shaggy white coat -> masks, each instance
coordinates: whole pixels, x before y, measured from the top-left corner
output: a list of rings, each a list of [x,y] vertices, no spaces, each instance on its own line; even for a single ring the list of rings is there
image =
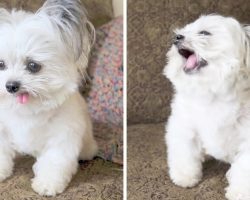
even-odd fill
[[[167,55],[168,59],[168,63],[165,68],[164,73],[170,80],[173,84],[175,92],[171,106],[172,112],[167,124],[166,131],[166,137],[169,171],[170,176],[173,182],[178,185],[184,187],[191,187],[196,185],[202,178],[202,164],[205,159],[205,155],[211,156],[217,159],[232,164],[226,175],[229,185],[226,189],[226,197],[230,200],[250,200],[250,72],[249,29],[247,26],[243,26],[233,18],[214,15],[207,16],[202,16],[197,20],[181,29],[176,30],[176,34],[180,34],[184,36],[183,46],[193,50],[197,57],[206,60],[208,65],[191,74],[184,73],[183,68],[187,60],[179,54],[175,45],[173,45]],[[198,34],[204,30],[210,32],[211,35]]]
[[[6,67],[0,71],[0,181],[4,180],[12,174],[15,156],[19,153],[35,156],[36,161],[33,167],[34,175],[32,182],[32,188],[41,195],[53,196],[64,191],[78,167],[78,159],[92,159],[97,151],[97,146],[92,134],[92,127],[86,104],[78,91],[80,77],[79,72],[85,72],[93,31],[92,27],[87,20],[84,10],[81,6],[79,1],[61,0],[48,0],[40,10],[35,13],[30,13],[22,11],[0,9],[0,60],[4,62]],[[14,81],[21,82],[21,89],[15,94],[8,93],[5,86],[7,81]],[[40,64],[42,68],[38,73],[32,74],[27,69],[28,59]],[[25,95],[28,100],[25,104],[18,103],[17,99],[21,92]]]

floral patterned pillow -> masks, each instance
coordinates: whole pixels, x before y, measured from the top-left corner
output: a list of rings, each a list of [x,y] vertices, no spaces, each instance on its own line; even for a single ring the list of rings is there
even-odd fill
[[[123,68],[122,64],[123,60],[123,35],[122,16],[113,20],[109,23],[103,26],[96,31],[96,43],[93,50],[90,61],[89,70],[89,74],[92,80],[91,86],[91,90],[88,96],[89,106],[92,118],[97,122],[108,123],[117,125],[121,125],[123,120],[122,116],[123,114]]]
[[[100,151],[99,156],[117,163],[122,163],[122,139],[123,131],[122,127],[123,121],[123,65],[122,67],[123,59],[123,21],[122,17],[119,17],[97,29],[96,34],[96,42],[94,47],[92,53],[89,65],[89,74],[91,79],[91,87],[87,99],[90,113],[94,123],[94,131],[100,147]]]

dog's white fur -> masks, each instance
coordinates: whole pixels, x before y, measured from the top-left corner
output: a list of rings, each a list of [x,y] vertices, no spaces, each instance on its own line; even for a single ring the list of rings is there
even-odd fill
[[[79,71],[83,73],[86,67],[93,33],[93,29],[86,17],[85,12],[79,1],[63,0],[49,0],[35,13],[21,11],[0,9],[0,60],[4,61],[6,69],[0,71],[0,169],[0,181],[4,180],[12,174],[16,153],[22,153],[32,155],[37,159],[33,167],[34,175],[32,182],[32,188],[41,195],[53,196],[62,192],[67,186],[78,167],[78,159],[92,159],[97,151],[97,146],[92,134],[92,127],[85,102],[78,92],[78,85],[80,81]],[[25,104],[17,103],[16,95],[10,94],[6,91],[5,85],[8,80],[13,80],[21,82],[21,91],[29,93],[29,101]],[[29,73],[26,69],[27,59],[31,59],[42,66],[42,70],[35,74]]]
[[[172,113],[168,121],[166,135],[166,141],[168,149],[168,161],[170,177],[175,184],[184,187],[191,187],[197,184],[201,180],[202,174],[202,163],[205,159],[205,155],[210,155],[219,160],[232,164],[227,174],[229,185],[226,190],[226,197],[230,200],[245,200],[250,199],[250,91],[250,72],[249,29],[247,26],[243,26],[233,18],[216,15],[210,15],[206,16],[202,16],[194,22],[175,32],[185,36],[183,45],[190,49],[194,50],[197,57],[205,59],[209,65],[192,74],[187,74],[182,70],[186,60],[179,54],[175,45],[173,45],[168,53],[168,63],[165,68],[164,73],[174,85],[175,94],[171,105]],[[209,31],[212,35],[202,35],[198,33],[204,30]]]

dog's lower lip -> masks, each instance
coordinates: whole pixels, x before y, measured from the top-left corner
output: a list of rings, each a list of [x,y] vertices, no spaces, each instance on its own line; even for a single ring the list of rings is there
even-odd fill
[[[207,61],[201,58],[202,59],[197,60],[197,61],[196,65],[192,68],[185,67],[187,66],[185,65],[183,69],[185,73],[190,74],[192,74],[198,71],[202,68],[208,65]],[[186,60],[187,61],[189,57],[193,55],[194,53],[195,52],[189,49],[183,48],[179,48],[178,50],[179,54],[183,56]]]
[[[190,68],[186,68],[185,65],[183,69],[185,73],[189,74],[193,74],[193,73],[198,71],[202,68],[207,66],[207,64],[208,64],[206,60],[202,59],[197,63],[197,64],[195,68],[191,69]]]

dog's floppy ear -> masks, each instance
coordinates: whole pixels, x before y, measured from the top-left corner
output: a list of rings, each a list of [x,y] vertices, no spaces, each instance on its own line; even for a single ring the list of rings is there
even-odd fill
[[[242,26],[246,36],[246,38],[250,43],[249,39],[250,41],[250,25],[246,24],[243,24]]]
[[[250,68],[250,26],[248,25],[241,24],[235,19],[231,17],[229,17],[227,18],[231,29],[231,32],[234,33],[234,39],[237,44],[239,44],[239,54],[241,58],[241,66],[245,68]]]
[[[243,29],[244,35],[243,34],[242,39],[243,49],[241,50],[245,51],[243,53],[244,59],[244,63],[248,69],[249,67],[250,69],[250,26],[248,25],[243,25]]]
[[[80,0],[47,0],[44,4],[39,10],[38,13],[42,13],[48,15],[53,23],[59,28],[62,38],[69,48],[69,51],[73,51],[76,61],[80,58],[84,57],[86,63],[88,58],[88,57],[94,37],[94,29],[92,24],[88,20],[86,15],[86,11],[81,4]]]

